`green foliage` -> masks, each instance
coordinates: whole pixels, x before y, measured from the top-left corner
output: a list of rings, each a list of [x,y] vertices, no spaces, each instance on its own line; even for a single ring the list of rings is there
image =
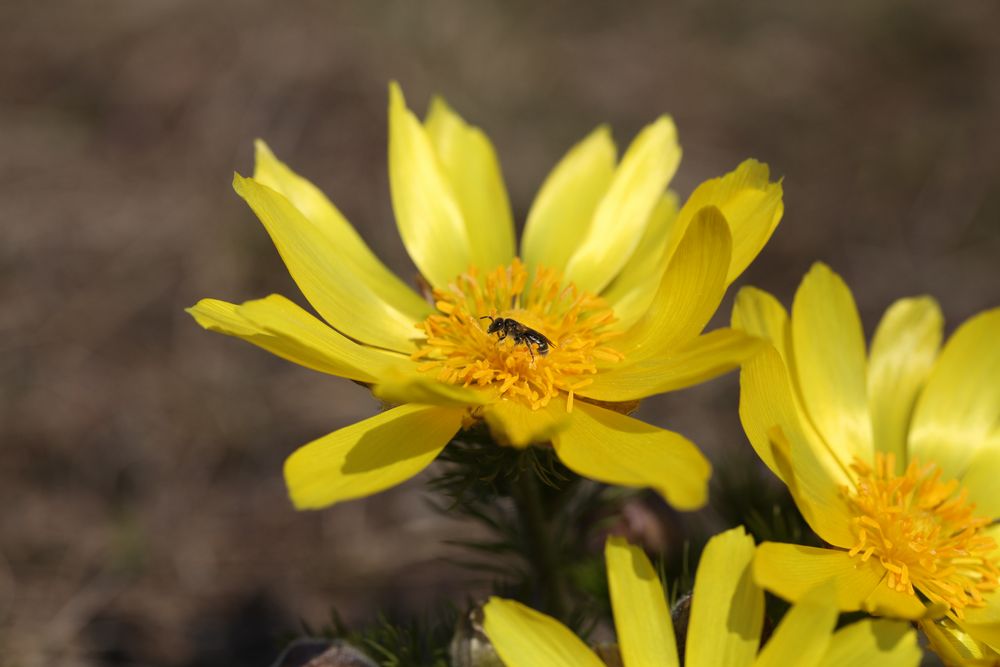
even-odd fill
[[[341,639],[364,651],[381,667],[449,667],[448,646],[454,630],[458,614],[454,606],[448,605],[416,618],[396,619],[380,614],[373,623],[356,629],[348,626],[334,609],[330,625],[319,634],[332,639]],[[312,634],[306,627],[307,634]]]

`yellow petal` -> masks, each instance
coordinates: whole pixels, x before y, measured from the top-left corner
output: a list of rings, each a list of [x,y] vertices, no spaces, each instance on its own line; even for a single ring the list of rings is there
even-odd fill
[[[492,597],[484,607],[484,631],[506,667],[604,667],[604,663],[577,637],[557,620],[514,601]]]
[[[674,350],[699,334],[717,309],[725,290],[725,275],[729,262],[731,240],[727,223],[717,209],[707,208],[701,211],[686,233],[682,242],[666,270],[656,291],[656,295],[645,314],[613,344],[630,362],[653,357],[668,357]]]
[[[707,497],[707,482],[712,470],[709,462],[691,442],[679,434],[658,428],[616,412],[580,401],[575,404],[568,426],[553,437],[552,442],[561,461],[574,472],[598,481],[632,487],[650,487],[657,491],[672,505],[683,510],[697,509],[705,504]]]
[[[875,447],[880,451],[894,454],[897,464],[897,473],[902,473],[907,463],[906,443],[909,424],[915,402],[932,368],[942,337],[943,317],[937,303],[929,297],[900,299],[886,311],[873,337],[867,380],[868,393]]]
[[[605,552],[608,582],[619,646],[624,664],[672,667],[678,665],[677,649],[671,619],[661,582],[645,554],[640,548],[627,544],[623,538],[610,537],[606,543]]]
[[[885,571],[875,558],[864,562],[858,557],[850,557],[846,551],[835,549],[825,549],[764,541],[759,547],[754,562],[754,579],[764,588],[789,601],[798,601],[815,587],[829,580],[833,582],[837,607],[842,611],[894,612],[909,618],[918,618],[924,615],[924,608],[914,596],[908,596],[914,604],[908,605],[889,595],[886,587],[881,586]]]
[[[241,338],[287,360],[311,369],[363,382],[373,382],[391,366],[412,367],[413,363],[407,358],[360,345],[346,338],[289,300],[279,295],[271,295],[265,298],[238,305],[212,299],[203,299],[187,310],[201,326],[209,330]]]
[[[916,634],[908,624],[895,621],[878,619],[859,621],[838,630],[832,635],[827,649],[820,663],[820,667],[870,667],[874,665],[881,667],[918,667],[922,658],[922,653],[917,643]]]
[[[514,230],[510,204],[495,151],[489,139],[481,129],[469,125],[440,98],[436,97],[431,102],[425,127],[463,214],[471,248],[473,262],[482,269],[487,271],[510,263],[514,255]]]
[[[495,440],[500,444],[520,447],[548,442],[559,432],[569,426],[570,414],[566,412],[565,403],[561,401],[553,401],[547,406],[534,410],[516,401],[498,400],[483,407],[483,416]]]
[[[668,191],[659,201],[652,213],[642,237],[631,258],[601,295],[613,308],[618,326],[623,330],[628,329],[645,312],[655,295],[653,287],[658,285],[666,266],[666,249],[676,231],[675,223],[678,211],[677,194]]]
[[[824,446],[816,446],[817,438],[807,424],[800,421],[801,430],[790,424],[788,434],[779,426],[766,433],[771,442],[773,460],[803,516],[816,533],[828,543],[844,548],[851,548],[856,542],[850,523],[854,516],[849,509],[842,490],[851,483],[846,472]]]
[[[461,273],[467,270],[473,261],[472,244],[463,215],[448,178],[423,125],[407,107],[399,86],[394,81],[390,86],[389,125],[389,175],[392,203],[401,237],[411,258],[424,277],[435,287],[445,287]]]
[[[603,401],[620,402],[638,399],[657,394],[673,391],[705,382],[733,370],[760,351],[765,343],[760,339],[751,337],[742,332],[731,329],[718,329],[687,342],[670,357],[645,360],[620,366],[612,366],[592,377],[593,383],[577,391],[579,395]]]
[[[254,180],[284,196],[329,242],[329,246],[336,254],[325,259],[328,263],[342,266],[343,270],[355,275],[382,300],[413,320],[424,320],[432,310],[429,304],[387,268],[373,253],[360,236],[341,213],[315,185],[294,172],[286,165],[278,160],[263,141],[257,140],[255,144],[256,154]]]
[[[428,466],[460,428],[464,409],[412,405],[400,406],[334,432],[301,447],[289,456],[284,467],[285,480],[293,503],[298,509],[313,509],[325,507],[341,501],[371,495],[409,479]]]
[[[738,291],[732,313],[731,326],[754,336],[770,341],[781,356],[783,362],[788,365],[790,328],[788,314],[779,301],[769,293],[747,285]]]
[[[310,221],[281,194],[253,180],[235,174],[233,186],[236,191],[250,206],[265,227],[294,280],[310,303],[329,324],[347,336],[371,345],[404,352],[414,351],[415,319],[381,298],[363,274],[356,273],[349,262],[342,260],[342,252],[326,233]]]
[[[960,479],[962,488],[968,489],[969,501],[976,504],[975,515],[995,519],[1000,518],[1000,495],[997,491],[997,482],[1000,478],[1000,445],[981,449],[972,460],[965,473]]]
[[[687,667],[743,666],[751,664],[758,649],[764,614],[764,593],[753,581],[751,566],[754,556],[754,542],[752,537],[747,535],[741,526],[715,536],[707,544],[702,554],[695,578],[685,651]]]
[[[966,608],[966,618],[960,622],[961,629],[967,632],[972,639],[990,646],[995,652],[1000,652],[1000,593],[995,591],[985,596],[985,606],[976,608]],[[1000,531],[1000,526],[994,525],[990,531],[995,537]]]
[[[408,368],[401,371],[390,370],[382,373],[372,388],[372,393],[383,401],[390,404],[416,403],[426,405],[449,406],[454,407],[483,405],[491,399],[485,392],[439,381],[432,377]]]
[[[740,275],[761,250],[770,237],[783,215],[782,184],[769,182],[769,169],[767,165],[748,158],[733,171],[720,178],[713,179],[700,185],[691,195],[678,216],[678,226],[683,230],[696,215],[698,211],[706,206],[714,206],[719,208],[730,224],[733,238],[733,251],[726,281],[727,285]]]
[[[598,205],[610,185],[615,170],[616,150],[607,127],[601,126],[572,148],[547,177],[535,199],[527,216],[521,244],[521,256],[531,273],[540,266],[545,266],[563,272],[569,259],[584,239]]]
[[[585,237],[567,264],[565,272],[566,278],[581,289],[598,294],[618,273],[632,255],[642,236],[651,214],[678,166],[681,155],[675,126],[669,117],[663,116],[642,130],[629,147],[615,172],[612,182],[597,208]]]
[[[829,581],[810,591],[788,610],[754,663],[754,667],[784,667],[788,665],[799,667],[812,667],[820,663],[827,649],[838,615],[837,608],[830,599],[834,589]]]
[[[808,272],[796,293],[792,313],[792,338],[800,391],[807,411],[818,431],[846,466],[856,457],[867,462],[873,459],[872,435],[866,385],[866,359],[864,335],[856,307],[850,291],[843,281],[824,264],[816,263]]]
[[[918,624],[928,640],[929,648],[941,658],[947,665],[967,667],[993,667],[1000,662],[1000,654],[993,650],[987,645],[977,640],[969,633],[950,619],[945,618],[937,621],[922,619]]]
[[[732,317],[733,325],[772,341],[773,345],[745,363],[741,371],[740,416],[745,432],[761,459],[786,483],[808,523],[826,541],[844,547],[852,546],[855,538],[849,529],[847,512],[840,488],[850,484],[847,468],[816,432],[802,408],[787,368],[788,357],[779,352],[787,349],[788,318],[783,308],[770,294],[751,288],[744,288],[738,294]],[[778,460],[778,453],[785,451],[783,460]]]
[[[909,441],[911,456],[923,463],[935,462],[943,469],[945,478],[961,476],[972,459],[984,446],[1000,419],[1000,307],[973,317],[959,327],[947,342],[932,371],[914,412]]]

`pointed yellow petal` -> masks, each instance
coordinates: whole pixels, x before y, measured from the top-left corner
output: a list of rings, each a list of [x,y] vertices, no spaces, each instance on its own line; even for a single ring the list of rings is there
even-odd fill
[[[803,280],[795,296],[792,312],[792,336],[796,369],[804,405],[818,431],[846,466],[856,457],[865,462],[873,459],[872,433],[866,386],[866,357],[864,335],[853,296],[840,277],[821,262],[812,267]]]
[[[413,363],[407,358],[360,345],[346,338],[289,300],[279,295],[271,295],[265,298],[238,305],[212,299],[203,299],[187,310],[201,326],[209,330],[241,338],[287,360],[314,370],[364,382],[373,382],[391,366],[412,367]]]
[[[620,652],[625,665],[647,665],[661,667],[674,667],[678,665],[677,647],[671,619],[661,582],[645,554],[640,548],[630,545],[620,538],[612,537],[606,542],[605,555],[609,588]]]
[[[838,610],[830,599],[833,589],[829,581],[809,592],[788,610],[755,662],[753,667],[784,667],[789,664],[799,667],[812,667],[818,665],[827,649],[838,615]]]
[[[521,256],[531,273],[541,265],[563,272],[567,263],[586,235],[598,205],[610,185],[615,170],[616,150],[607,127],[601,126],[572,148],[547,177],[535,199],[528,214],[521,243]]]
[[[342,252],[324,231],[311,222],[281,194],[253,180],[235,174],[233,186],[236,191],[250,206],[265,227],[294,280],[310,303],[329,324],[347,336],[371,345],[404,352],[414,351],[415,319],[382,299],[362,275],[354,272],[350,263],[342,260]]]
[[[566,278],[584,290],[597,294],[607,286],[633,254],[654,208],[664,192],[680,161],[681,153],[674,124],[669,117],[663,116],[642,130],[625,153],[608,189],[598,206],[586,235],[567,265],[565,272]]]
[[[863,620],[839,629],[832,635],[827,649],[820,663],[820,667],[869,667],[875,665],[882,667],[916,667],[921,663],[922,656],[914,630],[906,623],[880,619],[878,620]]]
[[[457,407],[483,405],[491,399],[485,392],[439,381],[414,369],[407,368],[401,372],[386,371],[380,374],[372,389],[372,393],[384,402],[391,404],[416,403],[426,405],[431,405]]]
[[[553,437],[552,441],[560,460],[572,470],[583,476],[607,483],[633,487],[651,487],[662,495],[671,505],[683,510],[697,509],[705,504],[707,497],[707,482],[712,470],[709,462],[691,442],[679,434],[658,428],[616,412],[580,401],[576,403],[567,427]]]
[[[655,295],[654,287],[658,286],[667,264],[666,250],[676,229],[674,225],[678,211],[677,194],[668,191],[659,201],[652,213],[642,237],[631,258],[601,295],[613,307],[618,327],[627,330],[646,310]]]
[[[731,242],[728,225],[717,209],[707,208],[701,211],[686,233],[682,242],[666,270],[648,310],[622,337],[615,339],[614,346],[625,354],[630,362],[653,357],[667,357],[679,347],[699,334],[717,309],[725,290],[725,274],[728,266]]]
[[[473,263],[472,245],[461,209],[425,128],[407,107],[399,86],[394,81],[390,86],[389,125],[389,175],[392,203],[401,237],[411,258],[424,277],[435,287],[444,287]]]
[[[789,336],[790,326],[787,312],[778,300],[769,293],[751,286],[745,286],[738,291],[734,304],[731,321],[731,326],[754,336],[770,341],[781,356],[782,361],[787,365],[789,356]]]
[[[453,408],[403,405],[334,432],[305,445],[293,452],[285,462],[284,475],[292,502],[299,509],[317,509],[345,500],[371,495],[403,482],[422,471],[438,454],[460,428],[464,410]]]
[[[864,563],[859,557],[850,557],[846,551],[769,542],[763,542],[758,548],[754,563],[754,579],[764,588],[789,601],[798,601],[815,587],[829,580],[833,582],[837,607],[842,611],[882,611],[901,612],[907,618],[917,618],[923,615],[925,609],[914,596],[908,596],[914,605],[908,605],[888,595],[888,589],[881,585],[886,570],[873,558]]]
[[[431,102],[425,127],[463,214],[471,248],[473,262],[482,269],[487,271],[510,263],[514,255],[514,230],[510,204],[495,151],[488,137],[478,128],[469,125],[440,98],[436,97]]]
[[[326,258],[326,262],[357,276],[382,300],[413,320],[421,320],[431,313],[431,306],[387,268],[374,254],[360,236],[341,213],[317,187],[278,160],[263,141],[257,140],[255,144],[256,154],[254,180],[284,196],[329,242],[336,255]]]
[[[741,371],[740,416],[745,432],[760,457],[788,486],[808,523],[824,540],[839,546],[852,546],[855,538],[849,529],[847,512],[840,489],[851,483],[846,467],[816,432],[801,406],[787,368],[787,358],[779,352],[787,347],[788,318],[783,308],[770,294],[753,288],[744,288],[738,294],[732,317],[733,325],[772,341],[773,345],[745,363]]]
[[[492,597],[484,607],[484,618],[483,629],[506,667],[604,667],[604,663],[577,637],[557,620],[514,601]]]
[[[730,224],[733,238],[733,252],[726,280],[727,285],[740,275],[761,250],[770,237],[783,215],[782,184],[769,182],[769,169],[767,165],[748,158],[733,171],[720,178],[713,179],[700,185],[691,195],[678,216],[678,226],[683,230],[701,208],[714,206],[719,208]]]
[[[579,395],[603,401],[622,402],[676,390],[702,383],[734,370],[761,350],[765,344],[761,339],[751,337],[742,332],[731,329],[718,329],[687,342],[668,358],[644,360],[634,364],[612,366],[592,377],[593,383],[577,391]]]
[[[534,410],[516,401],[498,400],[483,407],[483,416],[489,427],[493,438],[500,444],[521,447],[549,442],[555,435],[569,425],[570,415],[565,408],[565,401],[552,401],[547,406]]]
[[[966,609],[966,617],[960,623],[961,629],[967,632],[972,639],[987,644],[995,651],[1000,652],[1000,593],[995,591],[986,596],[984,607]],[[995,537],[1000,530],[1000,526],[995,525],[990,528]]]
[[[914,411],[909,442],[911,456],[923,463],[935,462],[942,468],[945,477],[956,477],[961,475],[977,452],[984,446],[1000,419],[1000,307],[976,315],[959,327],[947,342],[933,369]]]
[[[942,337],[943,317],[937,303],[929,297],[898,300],[886,311],[873,337],[867,380],[868,393],[875,447],[880,451],[894,454],[897,464],[897,473],[901,473],[907,464],[906,444],[908,427],[914,406],[934,363]]]
[[[975,503],[976,507],[975,514],[995,519],[1000,518],[1000,495],[997,491],[997,482],[1000,478],[1000,440],[996,446],[985,447],[978,452],[972,460],[965,473],[960,479],[962,488],[967,489],[969,494],[969,501]]]
[[[950,619],[945,618],[937,621],[924,619],[919,622],[919,626],[927,638],[930,650],[937,654],[948,665],[967,667],[981,667],[994,666],[1000,662],[1000,653],[993,650],[987,645],[977,640],[969,633]]]
[[[696,575],[685,650],[687,667],[742,666],[751,664],[758,649],[764,614],[764,593],[755,583],[751,574],[751,563],[754,557],[754,542],[752,537],[747,535],[741,526],[717,535],[710,540],[702,554]]]

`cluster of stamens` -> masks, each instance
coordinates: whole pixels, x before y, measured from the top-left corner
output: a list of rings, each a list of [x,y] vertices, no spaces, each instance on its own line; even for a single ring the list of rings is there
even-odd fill
[[[901,476],[895,473],[895,456],[878,453],[873,466],[857,460],[851,466],[857,475],[855,489],[843,489],[849,505],[856,514],[852,524],[858,542],[848,553],[865,561],[875,556],[887,571],[888,585],[896,591],[914,594],[917,589],[930,601],[947,604],[953,617],[964,618],[964,608],[984,606],[983,595],[998,588],[997,543],[982,530],[990,524],[990,519],[974,516],[975,505],[968,502],[967,490],[960,488],[957,480],[942,482],[940,469],[933,465],[922,466],[912,461]]]
[[[571,412],[575,393],[593,382],[590,376],[598,372],[598,364],[620,362],[624,356],[605,344],[617,334],[611,327],[615,320],[613,312],[602,299],[564,284],[558,272],[539,266],[529,284],[528,270],[516,258],[509,267],[500,267],[482,277],[473,267],[445,289],[434,290],[437,311],[418,326],[423,329],[426,339],[412,358],[422,361],[419,370],[436,373],[438,379],[449,383],[494,390],[498,398],[520,401],[533,409],[544,407],[559,393],[566,394],[567,408]],[[487,318],[507,317],[550,340],[553,345],[542,354],[528,341],[517,342],[511,335],[504,338],[487,332],[490,322]]]

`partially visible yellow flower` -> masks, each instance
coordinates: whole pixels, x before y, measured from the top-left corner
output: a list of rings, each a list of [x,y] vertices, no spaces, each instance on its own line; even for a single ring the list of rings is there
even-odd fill
[[[880,321],[868,353],[860,320],[850,289],[827,266],[817,263],[805,277],[794,298],[791,317],[770,294],[748,287],[739,292],[733,314],[733,327],[770,340],[772,345],[742,368],[740,415],[748,437],[761,458],[786,484],[811,528],[832,548],[822,549],[775,543],[762,544],[754,567],[758,581],[783,597],[796,601],[822,579],[835,578],[838,600],[841,610],[861,609],[902,618],[920,619],[937,650],[946,635],[968,658],[994,656],[1000,647],[1000,597],[998,585],[1000,482],[1000,309],[985,311],[962,324],[940,351],[943,320],[938,304],[929,297],[902,299],[891,306]],[[935,625],[928,617],[943,615],[947,618]]]
[[[701,184],[679,211],[676,196],[665,190],[681,158],[673,121],[663,116],[640,132],[619,162],[608,130],[602,126],[570,150],[545,181],[528,214],[519,255],[515,255],[514,224],[497,157],[487,137],[436,98],[423,124],[406,106],[399,86],[391,85],[389,111],[389,173],[393,208],[404,245],[434,294],[429,304],[383,266],[337,209],[316,187],[290,170],[259,141],[254,178],[235,177],[234,186],[262,221],[299,288],[322,321],[278,294],[239,305],[207,298],[188,310],[203,327],[246,340],[297,364],[369,385],[376,396],[395,407],[303,446],[288,459],[284,471],[292,500],[298,508],[314,508],[376,492],[406,480],[427,466],[463,425],[485,421],[497,441],[517,447],[550,441],[562,462],[580,474],[613,484],[654,488],[678,508],[696,508],[705,502],[710,464],[686,438],[623,415],[643,397],[694,385],[733,369],[760,348],[759,340],[727,328],[700,335],[730,284],[759,252],[782,217],[782,191],[763,164],[748,160],[727,176]],[[489,334],[490,318],[508,318],[552,341],[548,352],[515,335],[523,328]]]
[[[763,648],[759,649],[764,616],[764,593],[754,582],[750,572],[755,543],[740,527],[713,537],[704,550],[696,575],[686,639],[682,637],[686,667],[783,667],[793,665],[797,667],[905,667],[917,665],[922,657],[913,631],[902,623],[883,620],[863,620],[835,631],[838,613],[830,585],[818,586],[790,609]],[[680,665],[672,621],[659,578],[642,550],[618,538],[610,538],[604,551],[619,647],[624,667],[676,667]],[[513,601],[493,597],[485,607],[484,630],[507,667],[605,667],[599,658],[568,629],[554,619]]]

